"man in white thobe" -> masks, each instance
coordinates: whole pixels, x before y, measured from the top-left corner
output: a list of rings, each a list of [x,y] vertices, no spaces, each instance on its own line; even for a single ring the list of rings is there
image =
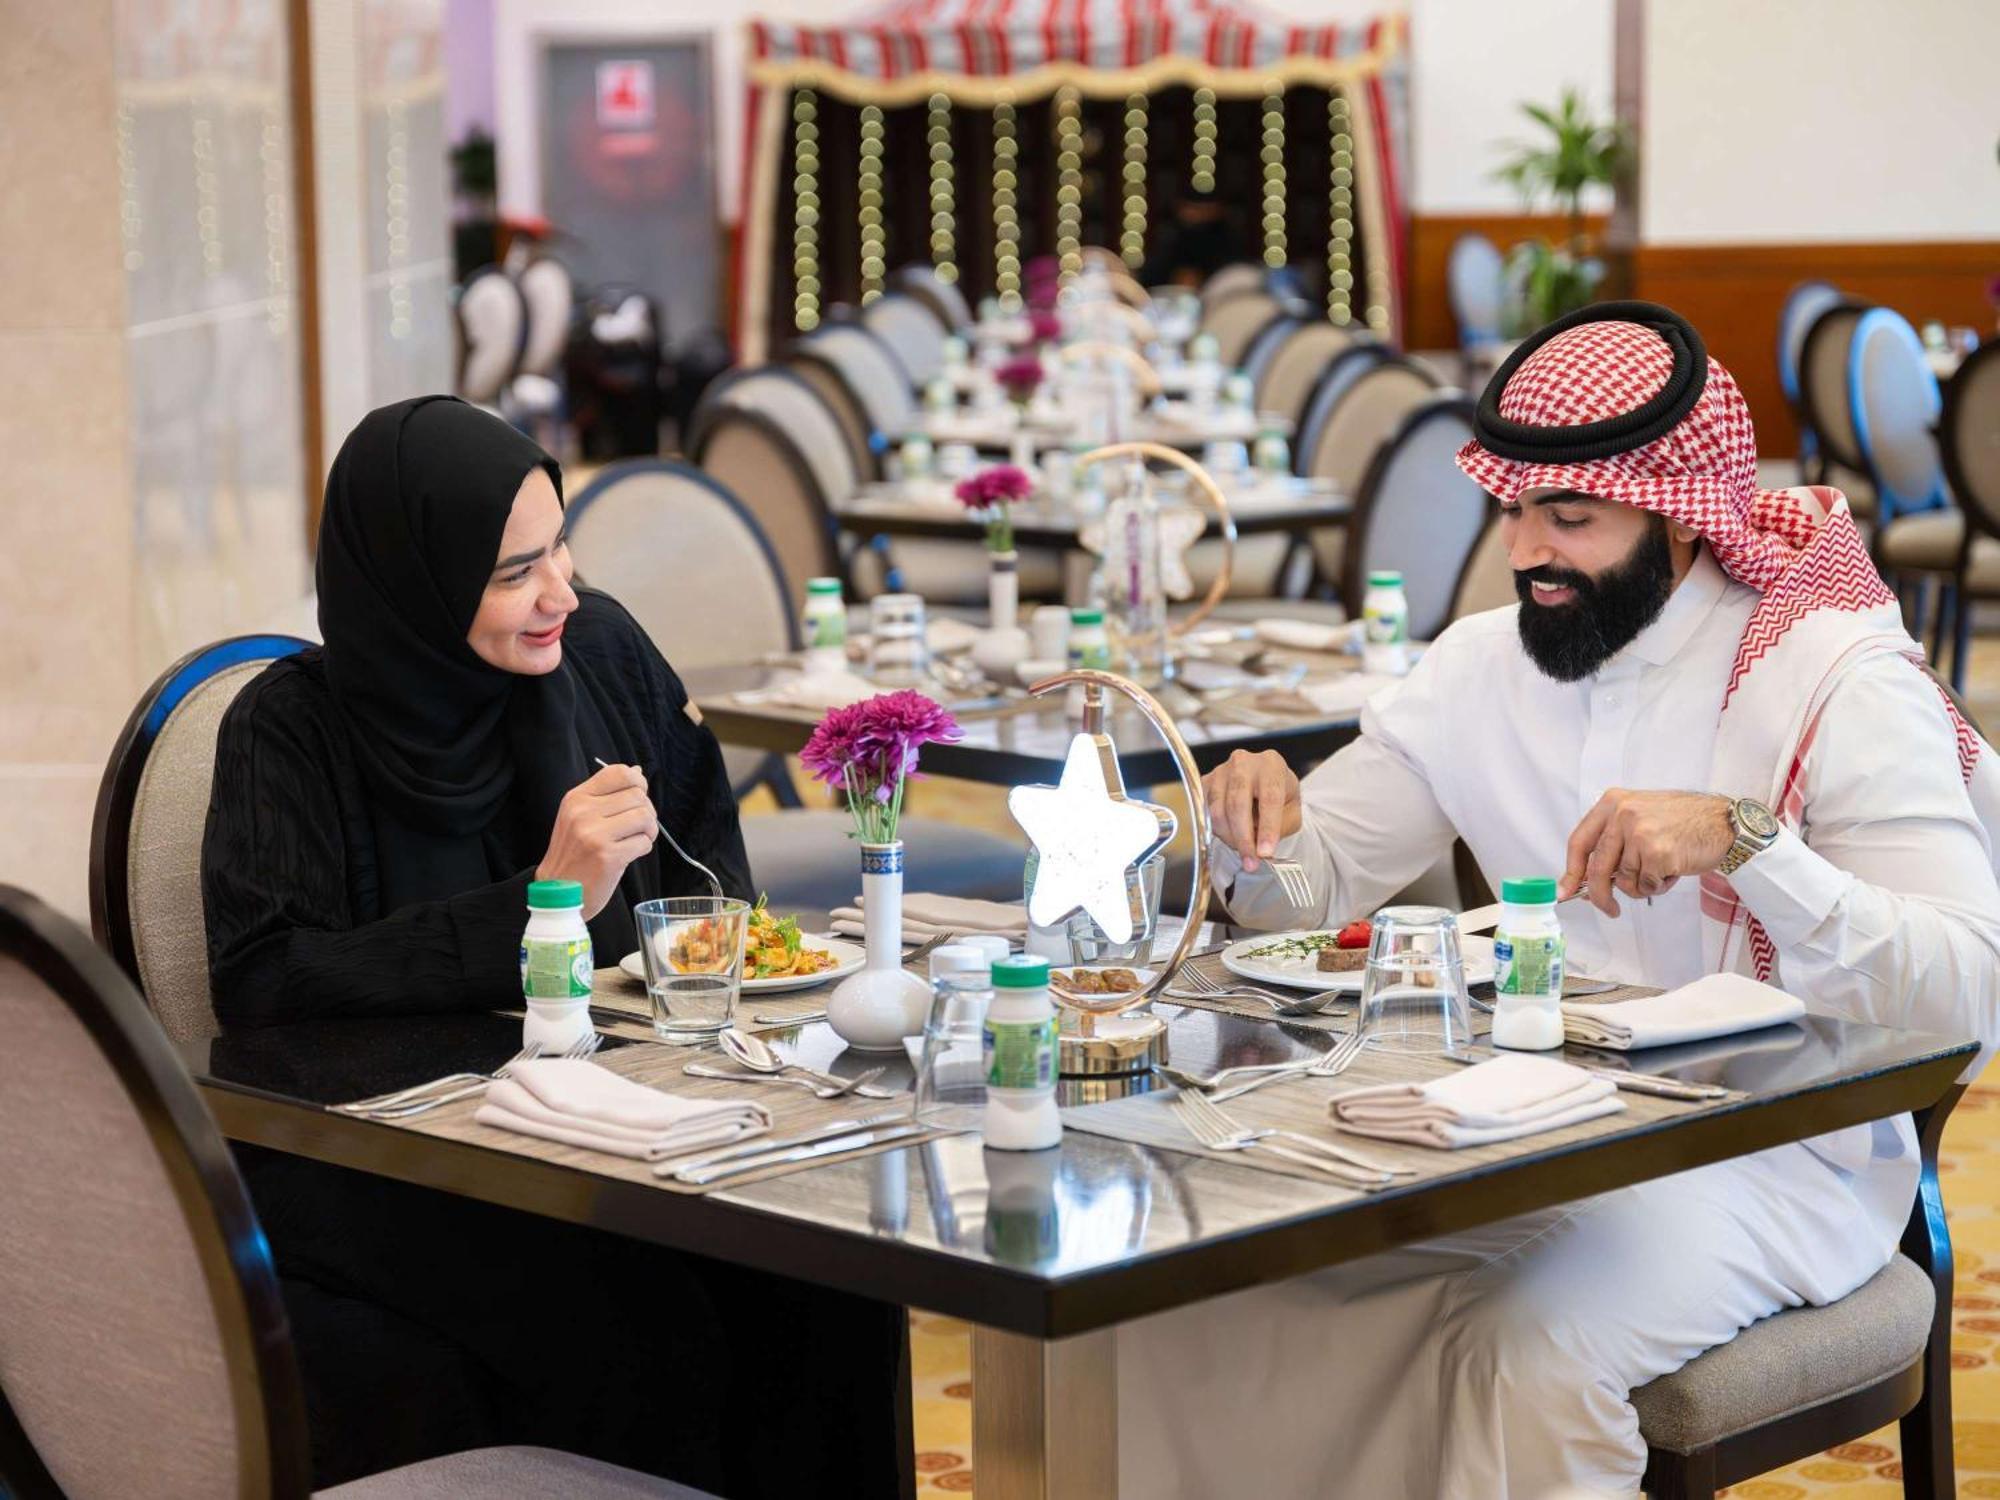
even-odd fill
[[[1587,883],[1590,898],[1560,908],[1572,970],[1668,988],[1729,967],[1778,983],[1820,1013],[1992,1042],[2000,1033],[2000,904],[1992,839],[2000,769],[1932,681],[1834,491],[1757,492],[1748,408],[1691,328],[1663,308],[1615,303],[1550,325],[1496,374],[1459,464],[1498,498],[1521,604],[1459,621],[1363,713],[1361,737],[1299,783],[1277,755],[1239,752],[1206,783],[1216,830],[1216,883],[1237,921],[1267,929],[1337,924],[1377,909],[1463,838],[1489,881],[1559,872],[1564,895]],[[1469,1500],[1637,1492],[1646,1454],[1628,1393],[1779,1309],[1841,1298],[1885,1266],[1909,1216],[1919,1165],[1908,1116],[1722,1163],[1127,1326],[1118,1332],[1122,1494],[1138,1497],[1441,1496]],[[1292,907],[1262,861],[1297,859],[1311,878],[1315,909]]]

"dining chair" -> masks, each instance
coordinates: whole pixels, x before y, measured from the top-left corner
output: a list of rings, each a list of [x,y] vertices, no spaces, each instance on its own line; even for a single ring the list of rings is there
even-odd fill
[[[951,334],[968,335],[976,319],[962,289],[956,281],[946,281],[933,266],[926,262],[912,262],[891,274],[887,282],[889,289],[906,293],[923,302]]]
[[[778,552],[787,582],[787,597],[803,600],[809,577],[849,575],[832,507],[854,493],[860,481],[837,416],[799,374],[782,367],[769,365],[733,371],[712,383],[691,418],[685,448],[688,457],[748,505]]]
[[[1303,476],[1309,473],[1306,456],[1313,451],[1332,411],[1346,391],[1361,375],[1395,354],[1395,348],[1358,333],[1348,346],[1338,351],[1317,371],[1300,413],[1292,446],[1294,472]]]
[[[1812,279],[1793,286],[1781,308],[1777,326],[1777,359],[1781,388],[1799,431],[1799,481],[1808,482],[1809,464],[1817,449],[1816,435],[1802,399],[1800,371],[1805,336],[1815,318],[1841,301],[1843,294],[1831,283]]]
[[[1276,415],[1291,424],[1296,442],[1307,402],[1322,374],[1337,357],[1365,336],[1322,319],[1302,322],[1294,328],[1265,364],[1255,390],[1254,403],[1258,412]]]
[[[1802,342],[1799,364],[1800,402],[1815,436],[1815,452],[1808,468],[1808,483],[1831,484],[1843,489],[1857,518],[1873,520],[1875,498],[1866,485],[1866,466],[1855,439],[1849,382],[1850,351],[1856,326],[1871,304],[1844,296],[1810,321]]]
[[[0,885],[0,1095],[0,1358],[0,1491],[22,1500],[201,1500],[229,1496],[306,1500],[311,1488],[305,1407],[298,1367],[270,1252],[228,1147],[171,1044],[123,972],[74,924],[25,891]],[[699,1499],[699,1491],[580,1457],[539,1448],[487,1448],[432,1459],[321,1491],[326,1500],[435,1500],[446,1495],[516,1500],[553,1493],[588,1500]]]
[[[454,300],[454,320],[458,333],[459,355],[454,388],[456,393],[474,404],[496,409],[520,367],[528,323],[527,309],[520,289],[500,266],[486,266],[469,275]]]
[[[1914,618],[1919,632],[1928,613],[1933,584],[1940,594],[1932,658],[1940,656],[1951,602],[1948,597],[1966,533],[1965,515],[1949,499],[1936,429],[1942,404],[1939,386],[1916,332],[1899,313],[1878,306],[1860,317],[1849,347],[1848,404],[1852,413],[1855,443],[1877,500],[1872,546],[1878,565],[1893,585],[1915,584]]]
[[[169,667],[143,694],[117,738],[101,780],[93,816],[88,877],[92,930],[97,940],[137,986],[169,1035],[179,1042],[214,1036],[220,1032],[212,1009],[201,878],[201,853],[220,723],[239,691],[273,662],[306,648],[310,642],[290,635],[237,636],[193,651]]]
[[[1393,570],[1402,573],[1410,639],[1430,641],[1450,622],[1462,573],[1495,509],[1489,494],[1455,465],[1454,454],[1472,437],[1474,404],[1461,394],[1433,395],[1406,413],[1390,437],[1379,445],[1354,498],[1343,555],[1342,598],[1351,617],[1358,617],[1370,571]]]
[[[1261,413],[1266,410],[1256,398],[1262,388],[1268,370],[1277,353],[1292,335],[1305,325],[1305,319],[1289,312],[1280,312],[1255,331],[1245,349],[1240,366],[1241,372],[1251,379],[1253,394],[1253,409]]]
[[[1936,1157],[1946,1121],[1965,1088],[1955,1084],[1933,1107],[1915,1114],[1921,1166],[1917,1197],[1898,1252],[1869,1282],[1829,1305],[1788,1308],[1751,1325],[1682,1367],[1630,1392],[1649,1451],[1643,1487],[1652,1500],[1709,1500],[1724,1487],[1863,1436],[1890,1421],[1899,1421],[1903,1494],[1910,1500],[1945,1500],[1956,1494],[1951,1416],[1952,1251]]]
[[[1962,691],[1967,665],[1972,608],[1976,601],[2000,598],[2000,339],[1990,339],[1969,355],[1944,388],[1939,434],[1942,461],[1951,492],[1956,497],[1965,524],[1954,572],[1950,630],[1942,633],[1951,645],[1950,678]],[[1940,662],[1940,653],[1934,646],[1932,660]]]
[[[892,348],[903,365],[914,388],[921,389],[944,369],[944,341],[950,331],[945,321],[922,300],[903,292],[886,292],[862,308],[859,321]]]
[[[568,504],[570,544],[579,579],[620,599],[677,671],[752,662],[767,653],[797,650],[800,642],[796,596],[790,595],[776,549],[749,507],[710,476],[686,464],[665,460],[637,460],[611,465]],[[775,907],[827,910],[852,903],[858,880],[847,810],[806,809],[781,756],[725,745],[722,754],[738,797],[768,786],[782,810],[743,817],[742,828],[751,871]],[[1013,841],[943,820],[906,814],[903,821],[912,889],[993,899],[1014,899],[1021,890],[1022,854]]]
[[[1267,269],[1262,263],[1236,262],[1225,266],[1212,273],[1199,290],[1199,297],[1204,307],[1243,292],[1263,291],[1266,283]]]
[[[881,478],[885,451],[919,423],[921,415],[911,375],[887,342],[859,322],[828,322],[795,342],[790,353],[797,368],[848,421],[847,413],[857,413],[865,429],[865,452],[858,461],[861,472]]]
[[[1444,384],[1429,368],[1403,354],[1382,354],[1344,385],[1312,435],[1312,448],[1300,455],[1305,475],[1331,481],[1354,502],[1379,448],[1390,439],[1410,413],[1439,393]],[[1349,525],[1315,528],[1310,537],[1320,578],[1333,582],[1351,611],[1360,596],[1345,596],[1343,580],[1347,577],[1344,561]]]
[[[526,313],[526,329],[519,372],[557,379],[561,375],[575,302],[574,282],[565,263],[550,254],[539,254],[519,272],[518,283]]]
[[[1455,621],[1471,615],[1513,605],[1518,602],[1513,569],[1501,530],[1499,508],[1489,500],[1489,514],[1459,574],[1453,593],[1449,619]]]
[[[1498,247],[1485,235],[1470,232],[1456,238],[1449,253],[1447,267],[1448,300],[1457,326],[1461,350],[1469,350],[1499,342],[1502,337],[1502,315],[1505,293],[1504,259]]]
[[[1211,300],[1205,299],[1198,332],[1212,336],[1216,340],[1218,361],[1224,369],[1233,370],[1240,366],[1254,336],[1287,308],[1287,304],[1274,295],[1261,290],[1248,290]]]

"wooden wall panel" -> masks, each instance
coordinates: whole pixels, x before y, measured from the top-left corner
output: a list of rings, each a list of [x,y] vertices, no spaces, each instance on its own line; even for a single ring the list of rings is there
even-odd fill
[[[1763,456],[1781,456],[1796,452],[1797,434],[1779,384],[1775,343],[1778,316],[1786,294],[1798,281],[1826,279],[1854,296],[1894,308],[1919,327],[1930,319],[1992,332],[1994,315],[1985,290],[1988,280],[2000,272],[2000,241],[1976,242],[1641,246],[1632,252],[1633,295],[1671,307],[1699,328],[1710,352],[1730,370],[1750,403]]]
[[[1410,221],[1409,285],[1407,291],[1406,348],[1428,350],[1457,348],[1458,331],[1450,309],[1446,273],[1451,248],[1462,234],[1477,233],[1489,237],[1504,253],[1521,240],[1538,236],[1559,242],[1567,232],[1567,221],[1558,215],[1496,213],[1464,215],[1414,215]],[[1602,215],[1586,216],[1587,232],[1601,243],[1606,220]]]

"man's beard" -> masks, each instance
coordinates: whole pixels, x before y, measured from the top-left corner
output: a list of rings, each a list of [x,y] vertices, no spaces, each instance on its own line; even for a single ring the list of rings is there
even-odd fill
[[[1658,616],[1673,588],[1673,562],[1665,518],[1650,515],[1647,530],[1624,562],[1596,577],[1547,565],[1514,572],[1514,584],[1521,603],[1517,624],[1524,649],[1539,671],[1559,682],[1574,682],[1589,676],[1632,641]],[[1554,606],[1536,602],[1531,585],[1535,582],[1571,588],[1574,598]]]

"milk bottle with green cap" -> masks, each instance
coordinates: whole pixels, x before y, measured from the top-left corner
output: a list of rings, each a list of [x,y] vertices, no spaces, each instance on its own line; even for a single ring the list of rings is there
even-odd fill
[[[982,1031],[982,1050],[987,1086],[983,1133],[986,1147],[1000,1150],[1041,1150],[1060,1144],[1062,1127],[1055,1098],[1057,1058],[1057,1020],[1049,989],[1050,964],[1043,958],[1024,954],[1010,956],[991,965],[993,996]]]
[[[842,595],[842,581],[836,577],[816,577],[808,579],[802,627],[808,670],[829,671],[845,669],[846,664],[847,614]]]
[[[1363,603],[1363,665],[1366,672],[1400,676],[1408,671],[1408,604],[1400,571],[1374,571],[1369,574],[1368,586]]]
[[[583,889],[579,882],[563,880],[531,881],[527,889],[528,920],[521,943],[519,961],[525,1006],[524,1043],[539,1043],[544,1052],[563,1050],[593,1030],[588,1013],[594,970],[593,944],[582,913]]]
[[[1491,1040],[1497,1046],[1528,1050],[1546,1050],[1561,1046],[1565,1036],[1560,1006],[1563,982],[1565,946],[1556,912],[1557,882],[1550,878],[1503,880],[1501,914],[1493,937],[1496,969],[1495,1006]]]

